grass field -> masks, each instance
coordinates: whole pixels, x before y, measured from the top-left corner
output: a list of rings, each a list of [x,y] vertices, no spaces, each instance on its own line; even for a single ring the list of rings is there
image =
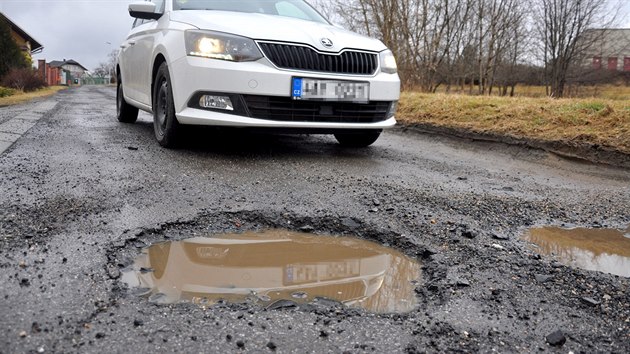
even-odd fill
[[[22,103],[38,98],[45,97],[52,95],[59,91],[68,88],[64,86],[51,86],[32,92],[26,93],[17,91],[10,96],[4,97],[0,97],[0,107]]]
[[[630,154],[630,100],[621,98],[624,94],[616,94],[613,89],[607,92],[608,98],[587,98],[553,99],[542,97],[495,97],[452,94],[425,94],[414,92],[404,92],[401,98],[397,118],[402,124],[427,123],[442,127],[462,129],[474,132],[499,134],[520,138],[530,138],[551,141],[559,141],[596,144]],[[630,90],[626,93],[630,96]]]

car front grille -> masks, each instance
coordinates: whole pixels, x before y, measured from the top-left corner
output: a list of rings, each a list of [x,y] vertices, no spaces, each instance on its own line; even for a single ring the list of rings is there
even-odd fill
[[[339,54],[326,54],[320,53],[309,47],[294,45],[263,42],[259,42],[260,47],[267,58],[275,65],[280,68],[298,70],[342,74],[365,75],[373,75],[376,71],[378,67],[378,54],[347,50]]]
[[[290,98],[282,97],[244,95],[243,97],[251,117],[276,121],[297,122],[353,123],[371,123],[383,121],[387,119],[392,102],[374,101],[366,104],[347,102],[326,102],[294,100]]]

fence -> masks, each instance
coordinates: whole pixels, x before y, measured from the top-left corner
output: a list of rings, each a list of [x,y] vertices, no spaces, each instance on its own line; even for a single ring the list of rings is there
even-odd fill
[[[84,77],[80,80],[82,85],[108,85],[110,82],[109,78],[93,77]]]

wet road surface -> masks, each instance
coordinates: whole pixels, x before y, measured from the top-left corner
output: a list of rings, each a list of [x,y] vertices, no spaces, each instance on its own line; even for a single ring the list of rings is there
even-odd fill
[[[85,87],[62,92],[50,99],[59,103],[0,156],[0,344],[1,352],[201,352],[373,352],[478,351],[527,352],[552,349],[563,344],[562,351],[630,351],[630,278],[567,267],[550,255],[539,256],[520,236],[534,226],[626,228],[630,223],[630,171],[562,159],[550,154],[524,148],[392,131],[385,133],[373,147],[363,150],[341,149],[330,136],[257,135],[195,129],[187,133],[185,145],[177,150],[164,150],[154,141],[150,115],[143,114],[136,125],[119,124],[115,118],[115,88]],[[374,314],[361,309],[348,309],[333,301],[269,309],[259,305],[221,303],[203,308],[192,304],[157,305],[129,290],[121,279],[122,271],[151,244],[216,234],[258,231],[273,228],[330,235],[354,236],[397,249],[421,263],[421,276],[414,285],[418,307],[408,314]]]

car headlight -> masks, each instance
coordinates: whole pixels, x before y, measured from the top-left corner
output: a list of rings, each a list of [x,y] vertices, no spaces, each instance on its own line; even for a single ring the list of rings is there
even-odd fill
[[[397,65],[396,60],[393,54],[390,50],[387,50],[380,53],[381,71],[385,73],[393,74],[397,73]]]
[[[240,62],[247,61],[254,61],[264,57],[252,39],[219,32],[203,31],[190,30],[185,32],[185,38],[187,55],[192,56],[196,56],[223,60]]]

